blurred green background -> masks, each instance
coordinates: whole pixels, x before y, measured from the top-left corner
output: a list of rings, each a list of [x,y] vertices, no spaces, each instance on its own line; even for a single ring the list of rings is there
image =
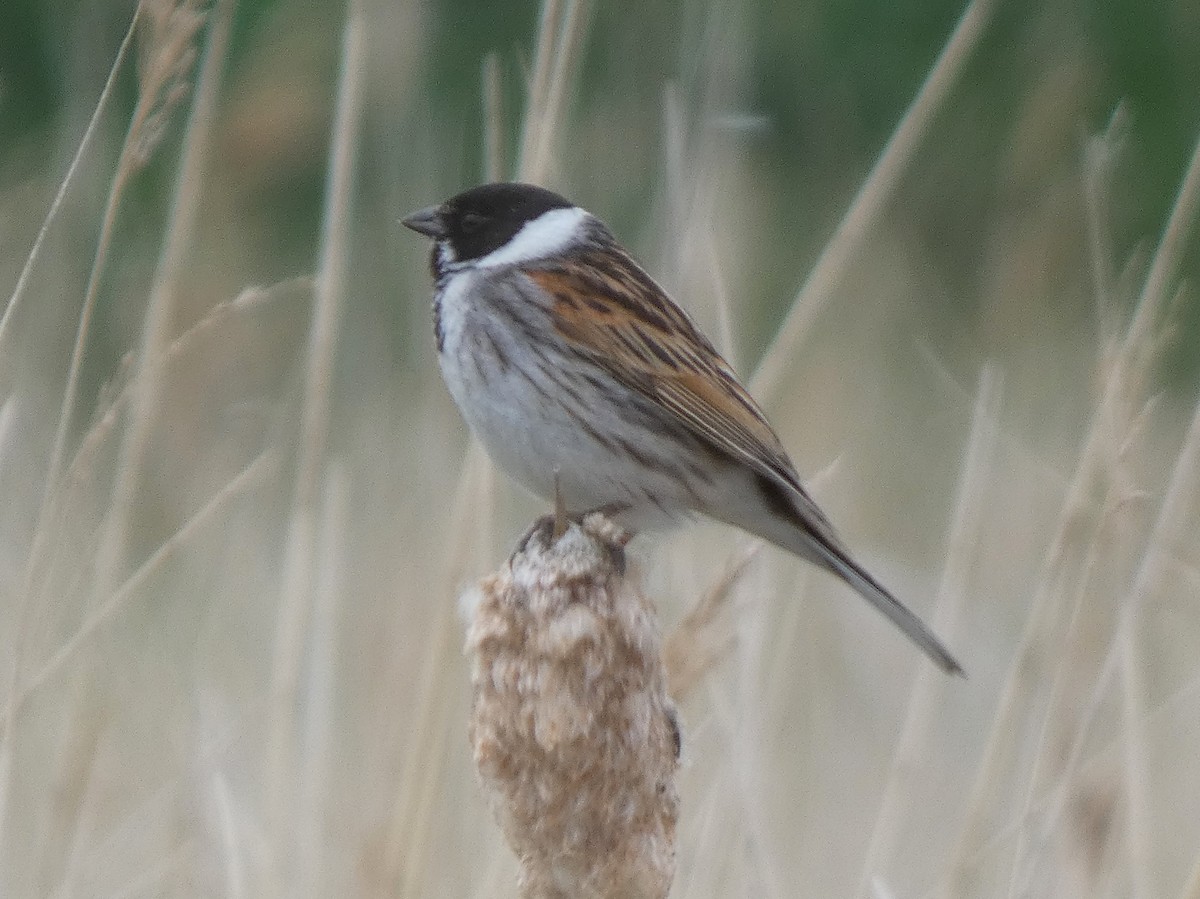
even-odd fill
[[[741,202],[727,211],[738,254],[733,264],[753,273],[743,343],[746,359],[754,359],[924,77],[963,8],[959,3],[854,1],[834,3],[599,3],[594,9],[569,120],[587,138],[562,157],[555,184],[604,217],[647,258],[668,250],[672,237],[647,229],[664,174],[664,95],[671,85],[692,129],[715,129],[745,170]],[[925,296],[931,327],[946,339],[968,337],[990,354],[1044,326],[1070,335],[1092,313],[1087,291],[1061,282],[1084,253],[1080,193],[1069,195],[1086,137],[1102,128],[1118,104],[1126,105],[1132,136],[1116,190],[1115,255],[1125,260],[1140,242],[1155,240],[1200,127],[1200,5],[1190,2],[1052,2],[1001,2],[980,46],[890,207],[890,224],[908,239],[939,289]],[[377,4],[379,27],[371,32],[375,80],[359,185],[376,220],[360,255],[368,266],[409,250],[392,226],[396,217],[435,198],[410,175],[429,168],[442,194],[482,179],[480,76],[484,55],[497,53],[502,66],[506,161],[511,165],[539,11],[537,2]],[[245,278],[262,281],[301,271],[312,258],[318,228],[327,131],[343,10],[339,3],[244,0],[238,6],[222,147],[236,167],[229,188],[234,212],[255,237],[255,252],[235,260]],[[133,2],[40,2],[13,0],[0,15],[0,188],[31,184],[47,193],[66,165],[132,12]],[[1029,240],[1042,250],[1021,262],[1030,315],[992,309],[985,283],[1001,244]],[[1172,381],[1195,382],[1200,319],[1192,303],[1168,367]],[[404,334],[408,323],[391,296],[377,295],[365,320]],[[140,182],[137,201],[153,208],[170,182],[169,153],[166,162]],[[6,256],[19,256],[35,228],[33,218],[6,224]],[[1192,280],[1200,270],[1194,250],[1184,271]],[[123,103],[132,104],[132,79],[125,75]]]

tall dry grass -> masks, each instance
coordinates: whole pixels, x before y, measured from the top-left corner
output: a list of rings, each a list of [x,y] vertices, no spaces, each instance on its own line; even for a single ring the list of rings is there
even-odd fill
[[[227,69],[233,2],[142,4],[113,60],[113,80],[136,75],[138,98],[123,124],[107,86],[62,178],[46,178],[44,223],[21,251],[0,326],[0,641],[5,709],[0,724],[0,894],[16,896],[515,896],[516,867],[475,781],[466,735],[468,684],[456,595],[505,558],[537,506],[515,496],[466,436],[440,386],[429,346],[423,249],[386,230],[393,218],[448,193],[444,123],[413,112],[398,129],[396,106],[415,107],[425,20],[421,9],[354,1],[346,11],[334,103],[322,132],[328,158],[320,235],[308,266],[283,283],[256,285],[251,151],[280,145],[264,109],[259,144],[232,126],[248,74]],[[1113,222],[1136,174],[1120,163],[1139,129],[1118,113],[1045,193],[1076,198],[1068,224],[1033,204],[995,225],[996,256],[979,277],[993,327],[1009,327],[994,356],[926,341],[920,295],[930,289],[893,209],[913,166],[938,147],[937,123],[957,114],[954,89],[988,31],[993,3],[974,0],[810,274],[757,368],[759,389],[803,468],[831,464],[814,490],[873,568],[943,632],[970,674],[965,683],[936,676],[906,644],[832,581],[723,529],[701,525],[631,546],[680,657],[700,663],[687,671],[675,896],[1200,896],[1200,784],[1193,761],[1200,732],[1196,526],[1200,503],[1200,419],[1191,396],[1163,395],[1157,372],[1182,308],[1181,261],[1196,241],[1200,147],[1181,176],[1177,202],[1144,257],[1116,258]],[[752,230],[755,197],[771,188],[748,166],[736,116],[747,54],[736,8],[688,4],[707,40],[694,85],[663,85],[663,150],[652,222],[664,261],[647,260],[737,360],[755,284],[738,251],[775,239],[788,266],[788,237]],[[480,63],[482,111],[486,170],[572,187],[583,166],[629,164],[611,141],[613,105],[593,122],[570,105],[595,9],[581,0],[546,0],[526,68],[506,47]],[[1058,287],[1094,295],[1094,329],[1035,354],[1022,345],[1019,315],[1040,244],[1069,227],[1083,235],[1081,262]],[[171,202],[148,237],[122,239],[133,186],[153,162],[173,173]],[[402,307],[404,360],[380,354],[361,310],[379,293]],[[98,390],[84,377],[114,332],[126,342]],[[76,284],[66,263],[86,250],[87,268]],[[524,86],[522,110],[504,108],[512,84]],[[520,113],[511,167],[505,138]],[[68,337],[48,311],[76,321]],[[103,134],[125,131],[107,156]]]

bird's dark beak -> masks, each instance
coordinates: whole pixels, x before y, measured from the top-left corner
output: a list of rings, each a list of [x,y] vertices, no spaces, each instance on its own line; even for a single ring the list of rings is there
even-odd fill
[[[441,214],[440,206],[433,206],[418,211],[401,220],[403,225],[418,233],[435,240],[440,240],[448,235]]]

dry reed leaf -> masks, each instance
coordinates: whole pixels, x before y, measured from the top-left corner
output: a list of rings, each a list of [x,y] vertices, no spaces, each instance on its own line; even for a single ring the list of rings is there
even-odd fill
[[[756,542],[731,559],[718,579],[680,622],[666,640],[664,654],[670,695],[677,701],[682,703],[702,678],[711,671],[732,651],[736,638],[725,611],[730,608],[733,590],[764,545]]]
[[[140,8],[144,28],[139,32],[138,61],[139,103],[129,141],[127,161],[136,169],[144,166],[162,139],[172,114],[188,95],[190,90],[189,77],[197,59],[196,38],[205,18],[199,0],[144,0]]]

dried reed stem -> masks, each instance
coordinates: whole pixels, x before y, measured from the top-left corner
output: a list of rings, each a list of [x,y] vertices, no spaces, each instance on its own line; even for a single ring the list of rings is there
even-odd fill
[[[106,266],[119,208],[130,178],[145,164],[161,137],[162,125],[185,92],[184,80],[195,59],[191,45],[202,18],[184,2],[176,15],[159,16],[160,10],[139,4],[133,15],[89,124],[26,262],[0,324],[1,347],[46,234],[99,121],[133,37],[148,25],[151,29],[149,65],[140,67],[139,97],[131,117],[103,211],[97,245],[85,292],[32,538],[25,562],[18,602],[15,648],[12,654],[12,670],[0,744],[0,838],[1,842],[11,766],[11,742],[15,716],[24,698],[20,681],[35,583],[43,555],[53,539],[50,524],[61,483],[67,440],[77,401],[80,374],[101,279]],[[107,592],[96,594],[101,602],[111,599]]]
[[[1176,556],[1172,548],[1190,539],[1189,517],[1200,502],[1200,405],[1198,405],[1164,493],[1164,500],[1153,526],[1131,588],[1122,605],[1116,629],[1117,636],[1097,677],[1087,704],[1079,716],[1072,743],[1063,763],[1063,773],[1043,817],[1043,841],[1059,829],[1082,764],[1086,745],[1122,660],[1120,634],[1135,624],[1139,612],[1153,590],[1157,589],[1170,563]],[[1131,715],[1125,719],[1126,728],[1133,722],[1143,727],[1146,719]]]
[[[530,161],[534,155],[537,144],[545,139],[539,133],[543,128],[544,111],[559,31],[562,12],[562,0],[543,0],[535,50],[528,88],[528,93],[517,160],[517,178],[527,180],[531,173]]]
[[[1125,777],[1123,781],[1127,813],[1125,818],[1133,897],[1156,895],[1152,882],[1153,860],[1151,812],[1147,805],[1149,773],[1144,733],[1143,690],[1141,686],[1141,668],[1138,662],[1137,623],[1150,595],[1160,582],[1173,546],[1182,545],[1195,537],[1190,521],[1200,503],[1200,410],[1198,406],[1182,450],[1176,462],[1161,508],[1132,588],[1122,607],[1117,629],[1117,659],[1122,677],[1122,726],[1125,750]]]
[[[181,7],[179,19],[156,14],[160,8],[142,3],[135,13],[138,25],[151,22],[150,63],[140,67],[140,92],[123,144],[102,217],[97,246],[86,288],[61,407],[51,451],[33,543],[26,566],[26,594],[30,589],[48,533],[47,523],[51,514],[65,456],[67,439],[77,403],[81,368],[99,288],[107,262],[119,208],[130,180],[145,165],[161,138],[168,112],[182,100],[184,76],[192,63],[191,41],[200,24],[199,14],[193,14],[188,6]]]
[[[298,276],[263,287],[255,286],[244,288],[234,299],[221,302],[210,308],[206,314],[172,340],[163,351],[164,370],[174,362],[185,357],[208,337],[219,331],[222,327],[244,321],[245,314],[284,300],[297,301],[296,290],[311,291],[312,282],[309,276]],[[126,383],[106,404],[102,404],[94,421],[79,442],[79,447],[66,470],[64,486],[78,480],[112,433],[118,418],[133,398],[133,384]]]
[[[330,891],[323,878],[328,836],[324,812],[330,805],[329,774],[330,742],[333,735],[334,692],[339,602],[342,592],[345,550],[344,542],[349,518],[349,490],[345,468],[334,459],[324,483],[316,548],[317,552],[309,661],[304,691],[301,756],[297,779],[298,810],[297,867],[292,887],[294,896],[325,897]]]
[[[24,568],[17,620],[17,638],[12,660],[13,669],[7,713],[10,717],[24,649],[24,637],[34,583],[51,534],[50,522],[65,454],[68,429],[73,416],[79,373],[98,286],[125,180],[120,166],[106,200],[97,249],[85,294],[68,373],[63,402],[60,411],[41,494],[38,514]],[[0,337],[4,336],[6,324],[19,301],[45,232],[66,190],[68,180],[78,164],[83,148],[93,132],[138,27],[141,5],[135,11],[83,140],[29,258],[26,263],[0,325]],[[131,121],[125,140],[126,149],[132,142],[139,119],[140,103]],[[122,149],[122,159],[128,150]]]
[[[0,402],[0,472],[2,474],[8,452],[11,448],[14,431],[13,425],[18,405],[17,399],[10,395]]]
[[[213,124],[235,4],[233,0],[222,0],[216,5],[183,144],[183,152],[164,243],[150,291],[132,383],[131,416],[119,451],[116,482],[102,528],[96,560],[93,591],[102,600],[122,573],[129,522],[149,440],[157,417],[166,347],[170,339],[176,290],[186,254],[190,249],[212,137]],[[191,19],[164,27],[182,29],[185,33],[197,25]]]
[[[1138,301],[1137,309],[1125,340],[1125,345],[1130,351],[1150,342],[1151,330],[1162,322],[1164,308],[1173,295],[1169,288],[1178,278],[1181,263],[1200,214],[1200,139],[1198,139],[1191,158]]]
[[[755,542],[731,559],[719,579],[684,617],[664,642],[664,655],[670,695],[682,704],[702,678],[730,653],[736,641],[734,630],[728,623],[721,624],[722,613],[729,608],[733,590],[763,547],[763,543]]]
[[[997,0],[971,0],[917,95],[888,141],[830,240],[825,245],[758,366],[751,381],[752,391],[765,406],[782,387],[787,369],[812,325],[828,303],[853,253],[857,251],[867,231],[876,223],[951,89],[957,81],[991,16]]]
[[[1125,836],[1129,878],[1129,898],[1134,899],[1147,899],[1161,894],[1154,887],[1152,816],[1148,801],[1149,785],[1148,755],[1142,721],[1145,716],[1143,697],[1145,691],[1135,629],[1130,627],[1121,629],[1117,636],[1120,663],[1121,703],[1121,725],[1123,740],[1123,775],[1121,783],[1125,804]]]
[[[445,745],[449,728],[450,699],[446,695],[445,661],[457,652],[458,622],[452,602],[440,603],[419,679],[417,706],[410,731],[414,740],[407,749],[388,831],[384,869],[388,882],[399,882],[398,896],[424,896],[431,814],[436,802],[446,758]],[[443,580],[447,595],[460,584],[470,560],[479,557],[493,545],[489,528],[493,515],[493,469],[481,445],[473,440],[460,470],[449,530],[451,537]]]
[[[138,21],[138,9],[135,10],[126,33],[118,49],[103,88],[73,157],[61,182],[32,247],[26,258],[13,291],[0,320],[0,351],[4,346],[13,316],[23,297],[28,281],[51,225],[56,218],[65,197],[105,110],[118,74],[133,41]]]
[[[502,87],[499,59],[495,53],[489,53],[484,59],[481,70],[481,91],[483,134],[483,174],[485,182],[494,182],[502,180],[504,171],[502,146],[503,136]]]
[[[470,737],[480,778],[507,839],[521,862],[520,887],[524,899],[665,899],[673,879],[678,801],[675,785],[680,740],[672,701],[667,694],[659,630],[653,607],[624,574],[624,546],[629,536],[595,513],[554,541],[549,526],[536,528],[504,569],[482,581],[466,635],[473,693]]]
[[[63,665],[97,629],[120,611],[138,592],[151,576],[156,573],[205,526],[234,499],[243,495],[265,481],[278,468],[278,452],[268,448],[218,491],[170,537],[166,540],[97,606],[88,615],[77,629],[41,667],[36,673],[22,683],[16,697],[14,715],[37,689],[61,669]]]
[[[1181,895],[1181,899],[1200,899],[1200,857],[1198,857],[1195,865],[1192,870],[1185,887]]]
[[[1118,345],[1120,324],[1114,269],[1115,252],[1112,231],[1108,217],[1115,171],[1126,144],[1129,118],[1123,106],[1117,106],[1104,133],[1091,137],[1085,148],[1085,162],[1083,168],[1086,230],[1089,254],[1089,268],[1093,280],[1102,351],[1102,364],[1111,363],[1111,355]]]
[[[1003,379],[990,363],[983,369],[962,471],[945,564],[935,606],[934,622],[944,625],[938,630],[953,631],[948,625],[958,618],[965,597],[970,567],[978,553],[979,537],[989,484],[988,476],[997,439],[997,426]],[[930,666],[920,665],[918,669],[905,719],[890,766],[872,836],[863,865],[857,895],[864,898],[870,893],[872,882],[890,866],[906,820],[905,811],[910,800],[912,773],[920,769],[927,755],[926,749],[940,694],[946,683]]]
[[[295,736],[294,717],[302,658],[307,639],[317,545],[317,513],[328,434],[334,358],[350,244],[350,211],[366,69],[366,26],[360,2],[350,0],[343,37],[340,78],[331,137],[330,165],[325,188],[320,256],[315,280],[313,320],[310,327],[297,455],[297,471],[288,528],[271,675],[271,697],[266,770],[269,819],[277,837],[276,848],[281,850],[288,844],[281,838],[288,825],[286,812],[293,773],[290,749]]]
[[[530,85],[517,170],[518,180],[539,184],[546,179],[553,149],[553,142],[559,128],[571,73],[582,46],[587,23],[587,0],[566,0],[565,15],[560,0],[545,0],[541,19],[533,74]]]
[[[972,861],[985,841],[985,824],[996,784],[1014,749],[1020,730],[1017,720],[1021,698],[1029,694],[1028,683],[1037,670],[1039,648],[1054,637],[1051,625],[1057,616],[1058,572],[1072,532],[1088,508],[1090,491],[1108,453],[1113,423],[1126,396],[1129,379],[1138,377],[1138,369],[1148,362],[1143,347],[1153,339],[1153,327],[1161,322],[1171,295],[1166,288],[1177,278],[1184,248],[1200,207],[1200,146],[1198,142],[1139,298],[1136,311],[1107,372],[1102,394],[1096,406],[1060,515],[1058,526],[1043,563],[1043,570],[1020,643],[1008,674],[974,785],[965,823],[943,895],[951,898],[971,893],[969,884]]]

